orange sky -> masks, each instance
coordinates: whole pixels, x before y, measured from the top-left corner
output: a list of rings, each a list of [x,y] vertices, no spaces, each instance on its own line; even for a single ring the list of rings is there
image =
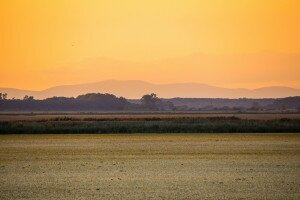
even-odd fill
[[[154,0],[150,1],[134,0],[42,0],[0,0],[0,87],[12,87],[24,89],[44,89],[55,85],[91,82],[109,79],[117,79],[126,80],[131,79],[148,81],[158,83],[183,82],[196,82],[229,87],[245,87],[250,88],[274,85],[283,85],[300,88],[300,1],[296,0],[170,0]]]

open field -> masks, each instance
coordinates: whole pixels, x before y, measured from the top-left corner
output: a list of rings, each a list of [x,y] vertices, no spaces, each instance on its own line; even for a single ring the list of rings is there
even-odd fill
[[[126,135],[0,135],[0,199],[300,199],[300,134],[294,134],[142,134]]]

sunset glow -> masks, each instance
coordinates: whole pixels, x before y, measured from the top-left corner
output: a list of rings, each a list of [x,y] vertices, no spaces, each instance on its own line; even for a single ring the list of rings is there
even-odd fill
[[[300,1],[296,0],[185,0],[155,0],[151,1],[131,0],[122,1],[110,0],[71,0],[2,0],[0,4],[0,87],[11,87],[23,89],[39,90],[58,85],[94,82],[110,79],[127,80],[140,80],[158,83],[196,82],[226,87],[237,87],[254,88],[278,85],[300,88]]]

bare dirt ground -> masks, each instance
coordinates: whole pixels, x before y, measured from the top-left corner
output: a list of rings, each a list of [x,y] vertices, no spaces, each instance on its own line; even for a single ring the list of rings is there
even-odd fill
[[[300,199],[300,134],[179,134],[175,135],[159,134],[150,134],[138,135],[0,135],[0,199]]]

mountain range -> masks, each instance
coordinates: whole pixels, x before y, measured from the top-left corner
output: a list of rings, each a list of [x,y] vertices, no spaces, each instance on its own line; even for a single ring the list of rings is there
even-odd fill
[[[292,96],[300,96],[300,89],[296,89],[294,88],[277,86],[260,88],[251,90],[242,88],[232,89],[219,87],[198,83],[184,83],[162,84],[155,84],[143,81],[135,80],[124,81],[116,80],[107,80],[94,83],[90,83],[73,85],[65,85],[48,88],[49,89],[38,91],[23,90],[12,88],[0,88],[0,92],[7,93],[9,98],[22,98],[26,95],[33,96],[37,99],[42,99],[55,96],[74,97],[82,94],[91,93],[109,93],[118,96],[122,96],[129,99],[140,99],[144,94],[155,93],[160,97],[165,98],[172,98],[176,97],[189,98],[280,98]]]

